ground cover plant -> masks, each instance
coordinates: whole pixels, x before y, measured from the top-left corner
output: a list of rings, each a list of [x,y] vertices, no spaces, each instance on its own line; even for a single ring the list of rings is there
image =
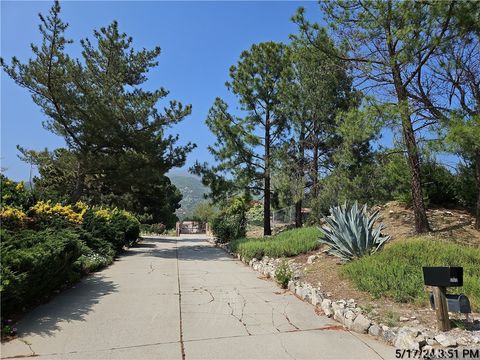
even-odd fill
[[[26,190],[22,182],[16,183],[2,176],[2,184],[8,190],[3,192],[0,211],[1,229],[0,253],[1,257],[1,282],[0,289],[2,312],[2,318],[7,314],[14,314],[48,296],[52,291],[79,280],[82,275],[102,268],[112,263],[116,254],[126,246],[132,245],[138,238],[141,224],[131,212],[115,208],[89,206],[85,203],[65,204],[48,201],[35,201],[35,194],[30,190]]]
[[[408,240],[395,242],[386,246],[382,251],[345,264],[340,271],[342,275],[350,279],[359,290],[366,291],[376,298],[387,296],[398,302],[426,303],[428,294],[423,285],[422,266],[462,266],[464,270],[464,286],[460,288],[450,289],[456,293],[463,293],[469,297],[472,307],[477,310],[480,308],[480,249],[441,241],[434,241],[424,238],[415,238]]]
[[[274,236],[262,238],[245,238],[234,240],[230,243],[230,250],[237,253],[247,260],[254,258],[260,259],[266,256],[278,258],[281,257],[291,257],[317,249],[320,245],[317,238],[321,235],[321,231],[315,227],[306,227],[304,228],[288,230],[280,233]]]

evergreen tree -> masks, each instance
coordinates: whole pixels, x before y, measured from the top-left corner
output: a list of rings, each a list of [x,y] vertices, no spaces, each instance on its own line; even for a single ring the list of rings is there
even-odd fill
[[[19,85],[27,89],[32,95],[32,99],[46,115],[45,127],[65,139],[70,156],[75,156],[77,169],[70,171],[75,177],[75,184],[69,195],[70,202],[74,202],[85,196],[87,178],[93,181],[98,192],[89,195],[100,201],[111,195],[118,200],[123,195],[137,200],[139,209],[148,208],[152,211],[152,196],[156,196],[159,201],[165,201],[163,191],[171,195],[168,201],[177,199],[176,191],[165,177],[166,171],[185,164],[186,154],[195,146],[189,143],[185,146],[176,145],[179,136],[165,136],[165,129],[180,121],[191,112],[191,107],[171,100],[162,113],[157,107],[158,102],[166,98],[168,91],[163,88],[151,91],[145,90],[142,86],[147,80],[146,74],[158,65],[159,46],[152,50],[143,49],[138,52],[132,48],[132,38],[120,32],[116,20],[106,27],[94,31],[94,42],[88,39],[81,40],[82,54],[81,59],[75,59],[66,54],[66,48],[72,41],[65,38],[64,33],[68,25],[61,20],[59,3],[55,2],[46,18],[40,14],[40,31],[43,37],[41,46],[32,45],[33,58],[24,64],[14,57],[10,65],[1,60],[4,71]],[[148,198],[143,194],[150,191]]]
[[[279,144],[284,137],[287,124],[281,110],[280,91],[282,82],[291,75],[291,65],[288,47],[280,43],[266,42],[254,45],[247,51],[242,52],[238,64],[230,68],[230,81],[226,84],[228,89],[236,95],[244,116],[235,116],[229,113],[227,104],[218,97],[209,112],[206,123],[217,138],[215,145],[209,148],[218,164],[212,167],[207,164],[197,164],[191,171],[202,176],[204,184],[210,185],[213,197],[230,195],[236,191],[245,191],[263,195],[264,203],[264,235],[271,235],[270,217],[271,197],[272,150]]]
[[[362,0],[358,1],[341,1],[323,2],[321,6],[334,37],[340,44],[342,51],[335,51],[318,43],[318,48],[333,57],[347,62],[353,66],[353,73],[365,90],[375,88],[378,100],[393,106],[399,116],[404,142],[406,147],[411,178],[411,187],[415,220],[416,233],[424,233],[430,231],[429,225],[423,200],[419,153],[413,120],[418,110],[412,100],[413,86],[425,65],[437,50],[441,49],[444,42],[448,40],[446,33],[450,23],[455,2],[385,1],[377,1]],[[310,24],[304,17],[304,10],[300,9],[296,16],[300,29],[308,36],[313,33],[327,31],[316,24]],[[430,119],[424,119],[423,123],[417,125],[417,129],[428,127]],[[423,119],[417,116],[418,121]]]

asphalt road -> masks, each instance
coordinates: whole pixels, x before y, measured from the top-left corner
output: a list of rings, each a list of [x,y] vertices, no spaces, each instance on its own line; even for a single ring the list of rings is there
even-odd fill
[[[394,358],[394,349],[370,338],[343,330],[335,321],[316,314],[312,306],[281,290],[271,281],[261,279],[257,273],[198,236],[184,236],[180,238],[165,237],[148,238],[136,247],[131,249],[110,267],[86,278],[72,288],[63,292],[46,304],[36,308],[18,324],[19,338],[1,345],[2,358],[18,358],[35,356],[40,359],[286,359],[371,359]]]

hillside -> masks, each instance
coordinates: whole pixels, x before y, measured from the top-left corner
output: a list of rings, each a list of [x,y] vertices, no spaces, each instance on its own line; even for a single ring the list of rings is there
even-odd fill
[[[198,203],[204,200],[204,194],[208,193],[208,188],[204,186],[201,182],[199,178],[188,175],[169,174],[169,177],[173,184],[182,192],[183,198],[181,202],[180,201],[181,207],[176,212],[177,216],[181,219],[186,217],[190,215],[195,207]]]

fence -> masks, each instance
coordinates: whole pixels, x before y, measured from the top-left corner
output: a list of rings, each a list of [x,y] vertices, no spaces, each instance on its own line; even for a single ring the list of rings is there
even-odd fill
[[[276,228],[285,227],[295,224],[295,206],[293,205],[291,206],[276,210],[272,210],[272,215],[271,224],[272,228]]]

